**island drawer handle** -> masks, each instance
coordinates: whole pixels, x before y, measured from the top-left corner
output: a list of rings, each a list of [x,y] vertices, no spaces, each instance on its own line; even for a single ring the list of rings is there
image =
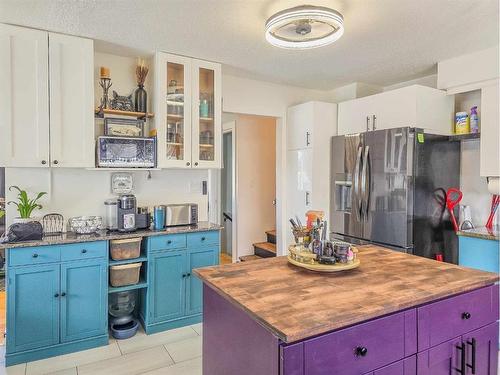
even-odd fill
[[[460,344],[462,345],[457,345],[456,347],[461,353],[460,368],[454,368],[455,371],[462,375],[465,375],[465,365],[466,367],[465,358],[466,352],[465,343]]]
[[[33,258],[37,258],[38,256],[37,252],[36,254],[35,252],[32,256]]]
[[[465,320],[469,320],[471,318],[471,314],[468,312],[463,312],[462,315],[462,319]]]
[[[356,357],[357,356],[365,357],[366,356],[368,351],[366,347],[357,347],[355,350]]]
[[[467,340],[467,344],[471,346],[472,352],[471,364],[466,364],[466,368],[467,367],[471,369],[472,374],[476,374],[476,339],[472,337],[471,341]]]

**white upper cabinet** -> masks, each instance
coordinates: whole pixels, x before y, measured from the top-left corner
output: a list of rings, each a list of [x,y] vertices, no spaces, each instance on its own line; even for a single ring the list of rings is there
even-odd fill
[[[0,124],[0,164],[9,167],[94,167],[93,76],[93,41],[86,39],[50,33],[42,31],[0,24],[0,88],[3,98],[0,102],[0,113],[2,117]]]
[[[487,177],[496,177],[500,176],[500,130],[499,105],[500,101],[499,92],[499,83],[497,79],[496,84],[489,85],[482,88],[481,93],[481,108],[480,129],[481,133],[480,144],[480,175]]]
[[[85,39],[71,36],[49,33],[49,61],[50,103],[50,162],[52,167],[95,167],[94,139],[94,125],[93,106],[94,102],[93,71],[93,40]]]
[[[8,167],[49,167],[49,127],[48,52],[48,33],[41,31],[0,24],[0,121],[0,165]]]
[[[370,96],[339,103],[339,116],[338,120],[339,134],[343,135],[376,130],[403,127],[417,127],[441,134],[450,134],[452,129],[454,106],[454,97],[447,96],[445,92],[424,86],[413,85],[404,88],[393,90]]]
[[[221,168],[222,135],[221,116],[221,68],[219,64],[159,52],[156,56],[155,67],[155,123],[158,139],[158,168]]]

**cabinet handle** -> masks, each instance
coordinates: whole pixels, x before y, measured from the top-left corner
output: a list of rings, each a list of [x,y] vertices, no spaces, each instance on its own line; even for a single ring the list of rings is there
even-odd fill
[[[59,293],[55,293],[54,296],[56,298],[60,297],[59,296]]]
[[[207,239],[205,237],[201,237],[201,241],[205,241]]]
[[[87,250],[86,249],[82,249],[81,252],[83,254],[87,253]]]
[[[42,160],[41,163],[43,165],[45,165],[47,163],[46,160]]]
[[[182,277],[185,278],[188,276],[186,274],[182,274]]]
[[[308,206],[310,205],[310,194],[307,190],[305,193],[305,205]]]
[[[63,291],[61,294],[61,297],[65,297],[66,295],[65,291],[64,293]]]
[[[376,119],[377,119],[376,115],[373,115],[372,118],[372,130],[376,130]]]
[[[169,245],[173,242],[170,240],[168,240],[167,243]]]
[[[186,276],[189,277],[192,275],[189,273],[188,272]]]
[[[465,375],[465,365],[466,367],[465,358],[466,353],[465,348],[465,343],[461,342],[463,343],[461,345],[457,345],[456,347],[461,353],[461,355],[460,368],[454,368],[455,371],[462,375]]]
[[[357,347],[355,350],[356,357],[357,356],[365,357],[366,356],[368,351],[366,347]]]
[[[58,160],[54,160],[53,164],[54,163],[56,165],[59,163]]]
[[[198,162],[195,162],[194,165],[197,166],[198,166]]]
[[[368,116],[366,116],[366,131],[368,132],[370,130],[369,127],[370,117]]]
[[[471,314],[468,312],[463,312],[462,315],[462,319],[465,320],[469,320],[471,318]]]
[[[306,146],[309,146],[310,144],[310,132],[306,132]]]
[[[471,358],[471,364],[466,364],[467,367],[470,368],[473,375],[476,373],[476,340],[477,339],[473,338],[469,341],[470,340],[467,340],[467,344],[471,346],[472,351]]]
[[[187,162],[186,165],[189,166],[190,166],[190,162]]]
[[[32,256],[33,258],[37,258],[39,255],[36,253],[35,252]]]

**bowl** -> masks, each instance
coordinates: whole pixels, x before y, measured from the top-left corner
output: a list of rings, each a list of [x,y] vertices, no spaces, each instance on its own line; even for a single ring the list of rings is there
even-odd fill
[[[69,219],[68,223],[71,231],[80,234],[88,234],[96,232],[102,228],[102,216],[80,216],[78,217],[74,217]]]

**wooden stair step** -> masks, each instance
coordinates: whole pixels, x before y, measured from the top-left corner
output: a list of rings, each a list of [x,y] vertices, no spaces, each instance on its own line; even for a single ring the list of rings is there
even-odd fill
[[[250,261],[261,259],[262,259],[262,257],[255,255],[246,255],[244,256],[240,256],[239,258],[241,262]]]
[[[258,243],[253,243],[254,248],[254,252],[256,256],[257,255],[261,257],[275,257],[276,255],[276,244],[268,242],[262,242]]]
[[[266,233],[267,241],[268,242],[275,244],[276,244],[276,230],[270,230],[265,232]]]

